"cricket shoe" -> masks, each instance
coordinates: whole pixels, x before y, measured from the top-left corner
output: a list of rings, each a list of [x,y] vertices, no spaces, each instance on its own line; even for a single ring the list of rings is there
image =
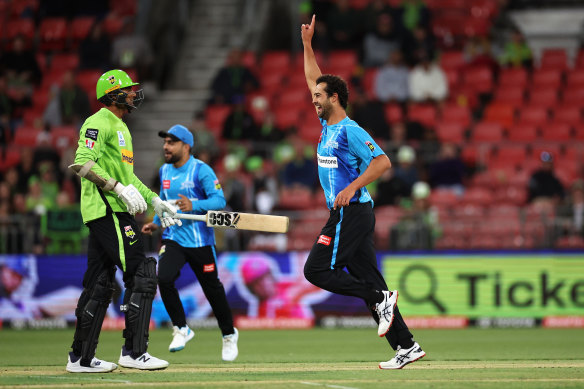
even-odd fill
[[[381,337],[385,336],[389,330],[392,324],[394,317],[394,310],[397,302],[398,296],[397,290],[389,292],[390,291],[383,291],[384,298],[382,302],[376,305],[375,309],[379,317],[378,334]]]
[[[421,348],[416,341],[411,348],[405,349],[401,348],[401,346],[398,346],[396,354],[393,358],[386,362],[382,362],[378,365],[380,369],[401,369],[406,365],[410,363],[414,362],[424,357],[426,354]]]
[[[187,326],[180,328],[176,326],[173,326],[173,339],[169,346],[169,352],[176,352],[184,349],[187,342],[194,338],[195,334],[191,329]]]
[[[66,371],[73,373],[105,373],[110,372],[116,369],[117,365],[113,363],[101,360],[94,357],[90,363],[89,367],[80,365],[81,357],[77,356],[72,352],[70,352],[68,358],[67,366]]]
[[[223,336],[222,357],[222,361],[233,361],[237,358],[238,354],[238,348],[237,344],[238,340],[238,331],[235,327],[233,334]]]
[[[125,346],[123,346],[121,352],[120,357],[118,362],[120,366],[128,368],[133,368],[143,370],[156,370],[163,369],[169,366],[169,363],[166,361],[152,356],[147,352],[136,358],[132,358],[131,352],[126,350]]]

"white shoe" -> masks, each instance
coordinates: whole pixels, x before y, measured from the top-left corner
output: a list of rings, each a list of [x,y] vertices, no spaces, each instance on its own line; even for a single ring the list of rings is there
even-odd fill
[[[421,348],[416,341],[411,348],[407,349],[402,349],[399,345],[396,354],[392,359],[386,362],[382,362],[378,365],[380,369],[401,369],[406,365],[410,363],[414,362],[424,357],[426,354]]]
[[[194,338],[195,334],[191,329],[187,326],[180,328],[176,326],[173,326],[173,339],[169,346],[169,352],[175,352],[184,349],[187,342]]]
[[[394,316],[394,309],[396,305],[398,297],[398,293],[396,289],[395,291],[391,291],[391,297],[389,291],[383,291],[384,297],[383,301],[377,304],[375,308],[379,318],[378,335],[381,337],[385,336],[389,330],[392,324]]]
[[[131,352],[127,351],[123,345],[118,363],[121,367],[132,368],[143,370],[154,370],[163,369],[169,366],[169,363],[166,361],[152,356],[147,352],[135,359],[131,357]]]
[[[238,339],[238,330],[234,327],[234,334],[227,335],[223,336],[222,357],[223,361],[233,361],[237,358],[238,354],[238,349],[237,345]]]
[[[81,358],[70,352],[68,358],[67,366],[66,371],[74,373],[103,373],[110,372],[116,369],[117,365],[113,363],[101,360],[94,357],[90,363],[90,367],[82,366],[80,364]]]

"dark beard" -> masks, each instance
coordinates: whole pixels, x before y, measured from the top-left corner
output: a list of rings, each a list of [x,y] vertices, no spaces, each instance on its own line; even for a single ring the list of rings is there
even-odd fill
[[[175,154],[171,154],[171,156],[167,159],[165,156],[165,162],[169,164],[173,164],[179,161],[180,161],[181,157],[180,156]]]

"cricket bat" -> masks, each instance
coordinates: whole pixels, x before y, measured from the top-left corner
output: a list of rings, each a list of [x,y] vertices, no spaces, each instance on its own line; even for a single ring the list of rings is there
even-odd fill
[[[284,216],[280,216],[232,212],[220,211],[209,211],[204,215],[198,215],[181,213],[177,213],[176,217],[182,219],[194,220],[206,222],[206,225],[210,227],[227,228],[258,231],[278,233],[287,233],[289,225],[289,218]]]

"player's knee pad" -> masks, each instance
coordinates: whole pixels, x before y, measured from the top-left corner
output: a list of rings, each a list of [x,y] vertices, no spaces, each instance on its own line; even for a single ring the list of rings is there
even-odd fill
[[[152,307],[152,302],[156,293],[157,284],[156,269],[156,260],[150,256],[144,262],[139,265],[134,278],[131,290],[127,290],[124,299],[124,309],[126,316],[126,328],[123,335],[127,339],[132,339],[132,352],[139,356],[147,350],[147,346],[149,334],[149,326]]]
[[[82,363],[89,363],[94,356],[104,318],[109,304],[110,304],[114,291],[113,283],[115,271],[115,267],[105,270],[99,275],[95,285],[91,290],[84,290],[80,299],[85,299],[86,301],[82,307],[79,303],[76,312],[77,318],[79,322],[76,334],[76,338],[82,342],[82,347],[81,351]]]

